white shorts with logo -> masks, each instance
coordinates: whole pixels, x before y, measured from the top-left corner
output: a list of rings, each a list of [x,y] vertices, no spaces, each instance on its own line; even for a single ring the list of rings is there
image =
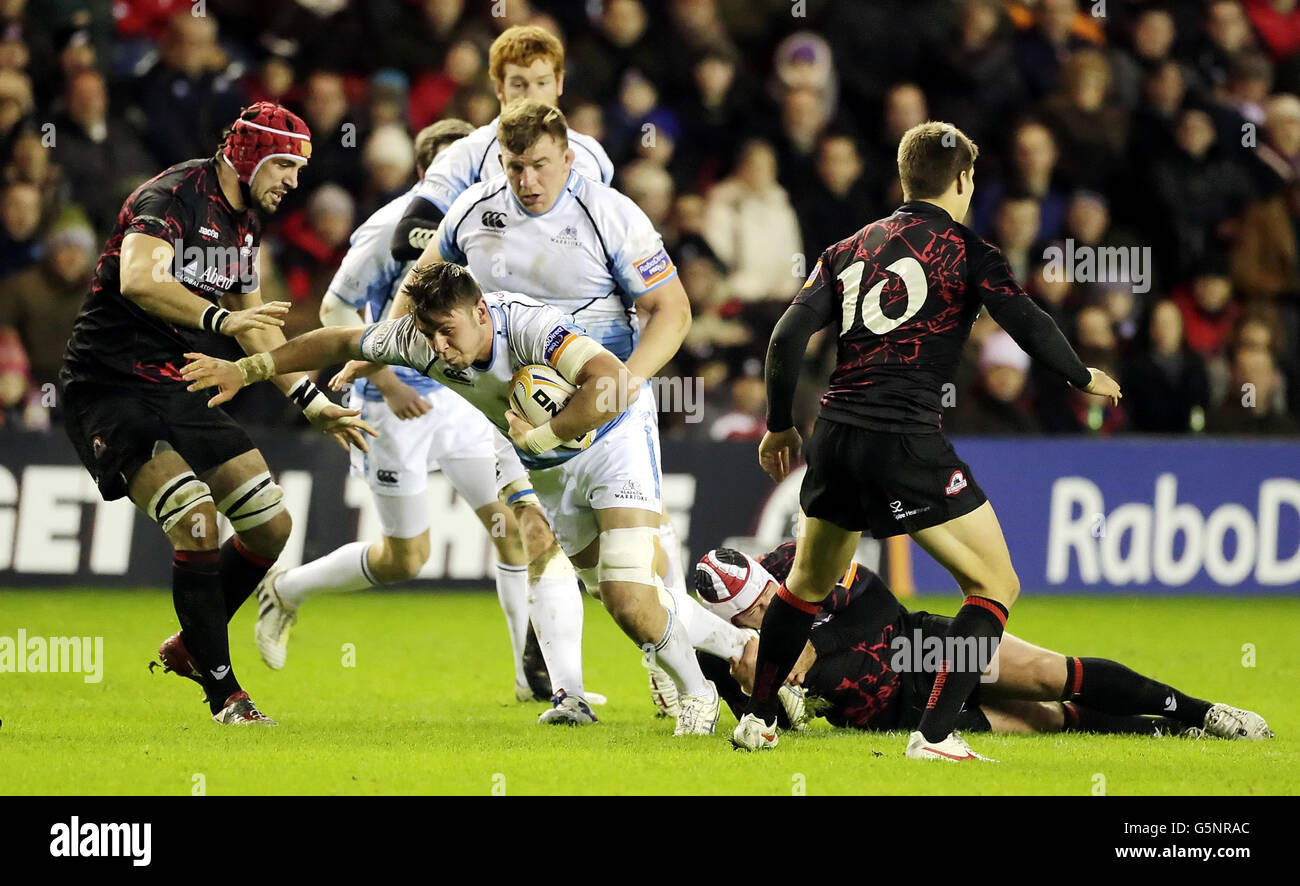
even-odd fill
[[[418,418],[401,421],[383,401],[361,401],[361,418],[371,424],[380,435],[369,440],[371,452],[364,453],[354,447],[351,451],[352,475],[364,478],[372,491],[384,536],[395,538],[410,538],[422,534],[429,527],[429,507],[425,497],[428,473],[441,469],[464,500],[475,510],[497,500],[496,431],[486,417],[453,391],[440,388],[424,396],[433,409]]]
[[[662,473],[657,416],[653,398],[644,390],[621,423],[581,454],[558,466],[529,472],[536,492],[562,550],[571,557],[588,547],[600,534],[594,511],[613,508],[638,508],[662,514],[661,488]]]

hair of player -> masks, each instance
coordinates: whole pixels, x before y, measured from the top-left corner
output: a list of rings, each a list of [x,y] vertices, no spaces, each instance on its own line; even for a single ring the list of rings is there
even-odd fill
[[[979,150],[975,143],[958,128],[948,123],[929,121],[914,126],[903,135],[898,148],[897,161],[901,184],[908,199],[934,198],[943,195],[963,171],[970,171],[979,155]]]
[[[489,52],[489,75],[499,89],[504,83],[505,65],[512,64],[527,68],[539,57],[552,63],[556,78],[564,74],[565,56],[563,44],[554,34],[542,27],[533,25],[509,27],[492,42]]]
[[[415,142],[416,164],[422,169],[428,170],[436,156],[443,148],[474,131],[473,125],[466,121],[454,118],[448,118],[427,126],[417,134]]]
[[[567,117],[557,108],[533,99],[520,99],[507,106],[501,114],[498,127],[498,139],[502,147],[514,154],[524,154],[545,135],[551,135],[563,151],[568,145],[567,136],[568,128]]]
[[[405,285],[405,290],[410,298],[415,312],[427,318],[433,315],[445,315],[457,308],[472,308],[483,297],[480,288],[468,270],[460,265],[448,262],[436,262],[432,264],[413,268]]]

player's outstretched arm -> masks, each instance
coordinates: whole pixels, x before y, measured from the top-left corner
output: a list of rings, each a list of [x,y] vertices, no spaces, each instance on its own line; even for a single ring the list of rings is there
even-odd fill
[[[828,323],[827,316],[829,293],[819,282],[812,282],[800,296],[803,300],[791,304],[776,325],[770,340],[765,365],[765,377],[768,401],[767,431],[759,445],[759,464],[774,481],[779,483],[788,476],[792,461],[798,456],[802,440],[794,425],[793,404],[803,358],[812,335]]]
[[[191,292],[171,274],[175,253],[172,245],[160,239],[134,231],[124,237],[121,246],[119,278],[122,295],[143,310],[173,324],[233,336],[260,329],[277,329],[285,324],[283,319],[290,307],[288,302],[259,303],[245,310],[228,311]]]
[[[319,328],[289,341],[269,352],[260,352],[233,362],[194,353],[185,355],[189,361],[182,369],[182,377],[191,383],[188,389],[194,391],[215,387],[219,390],[209,402],[210,406],[228,402],[242,387],[286,373],[315,369],[361,357],[360,344],[364,328]]]

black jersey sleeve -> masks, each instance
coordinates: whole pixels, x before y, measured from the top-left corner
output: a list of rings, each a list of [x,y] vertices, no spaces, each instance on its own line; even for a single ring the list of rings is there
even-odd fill
[[[794,427],[793,404],[803,358],[812,335],[829,324],[834,319],[837,298],[833,281],[827,280],[828,272],[820,260],[804,287],[776,324],[768,348],[765,366],[765,373],[769,408],[767,426],[769,431],[781,431]]]
[[[184,238],[184,232],[188,226],[184,203],[168,190],[152,187],[138,195],[131,208],[131,217],[122,230],[123,236],[132,233],[141,233],[172,244]]]
[[[876,642],[883,627],[897,619],[904,609],[880,578],[869,571],[864,571],[860,579],[852,584],[857,593],[848,595],[848,603],[835,610],[831,618],[813,628],[810,639],[819,658],[825,658],[865,641]]]
[[[390,243],[390,250],[394,259],[401,262],[418,260],[428,243],[432,240],[444,215],[432,202],[417,195],[411,201],[396,227]]]
[[[1029,356],[1059,373],[1078,389],[1086,388],[1091,380],[1091,374],[1050,316],[1035,304],[1015,279],[1005,258],[998,250],[987,244],[982,244],[982,254],[972,271],[974,284],[979,296],[993,318]]]

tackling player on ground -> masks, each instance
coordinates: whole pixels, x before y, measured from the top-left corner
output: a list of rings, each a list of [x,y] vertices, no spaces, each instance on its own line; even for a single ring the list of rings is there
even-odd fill
[[[777,691],[800,655],[821,604],[849,564],[863,530],[878,538],[907,533],[954,576],[966,599],[946,631],[949,638],[977,646],[998,642],[1020,588],[993,508],[941,431],[941,393],[955,374],[963,344],[982,305],[1025,351],[1083,390],[1118,402],[1120,387],[1102,371],[1085,367],[1053,322],[1018,285],[1001,253],[962,224],[970,205],[977,148],[960,129],[932,121],[905,132],[898,149],[898,164],[905,202],[897,211],[827,249],[773,332],[767,357],[768,431],[758,448],[761,467],[777,482],[785,478],[802,442],[793,420],[792,403],[802,358],[812,333],[829,325],[837,330],[837,360],[806,455],[808,467],[801,488],[802,527],[793,568],[765,614],[755,673],[754,692],[731,739],[738,749],[757,750],[776,746]],[[980,678],[980,667],[941,670],[905,753],[911,758],[980,759],[952,730],[964,703]]]
[[[278,105],[262,102],[243,110],[216,156],[179,163],[145,183],[127,199],[95,272],[91,294],[76,320],[63,369],[67,432],[106,501],[126,496],[161,526],[174,547],[172,599],[182,629],[158,649],[165,668],[201,683],[216,722],[235,725],[275,725],[258,711],[236,680],[230,660],[227,622],[271,567],[288,538],[292,522],[264,460],[244,430],[222,411],[206,409],[205,398],[187,391],[179,370],[195,329],[233,336],[248,354],[280,345],[286,303],[262,304],[256,266],[263,216],[273,214],[311,155],[310,133],[301,119]],[[350,411],[334,405],[301,373],[280,376],[274,380],[318,428],[363,448],[362,430],[374,433]],[[219,546],[216,512],[226,514],[237,534]]]
[[[620,360],[575,325],[572,316],[520,294],[498,292],[484,295],[470,273],[457,265],[441,262],[412,269],[403,288],[412,312],[362,329],[321,329],[300,336],[273,351],[232,363],[195,354],[182,373],[194,389],[219,386],[213,405],[229,399],[243,385],[295,368],[315,368],[349,358],[411,367],[448,385],[510,436],[559,539],[588,588],[598,589],[601,601],[627,635],[656,657],[682,692],[675,734],[711,734],[721,706],[715,688],[703,678],[688,638],[671,611],[660,604],[664,588],[654,565],[658,510],[646,506],[661,479],[653,415],[639,406],[640,381]],[[534,427],[510,410],[511,380],[520,367],[546,363],[577,388],[565,406],[541,426]],[[595,721],[581,693],[581,671],[562,673],[548,661],[557,687],[554,716],[574,723]],[[594,431],[594,441],[577,450],[571,443]]]
[[[984,676],[959,715],[957,725],[964,731],[1025,732],[1082,732],[1155,735],[1211,736],[1237,740],[1258,740],[1274,737],[1265,720],[1251,711],[1197,699],[1109,659],[1068,656],[1038,647],[1005,633]],[[873,730],[915,729],[921,720],[936,677],[933,662],[953,619],[905,609],[875,572],[854,561],[820,606],[807,643],[787,681],[806,692],[805,709],[840,727]],[[756,559],[726,547],[709,552],[696,564],[695,589],[716,614],[746,628],[758,628],[794,561],[795,543],[787,542]],[[701,654],[701,664],[737,717],[742,716],[754,672],[754,661],[746,656],[727,665]],[[797,728],[801,710],[783,704],[781,728]]]

